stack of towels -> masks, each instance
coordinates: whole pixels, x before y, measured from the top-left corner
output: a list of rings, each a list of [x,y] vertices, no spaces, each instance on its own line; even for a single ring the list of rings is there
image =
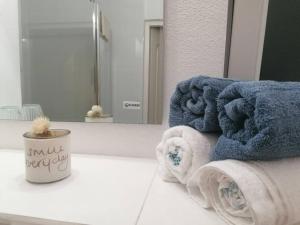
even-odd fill
[[[205,208],[213,208],[219,216],[229,224],[238,225],[292,225],[300,223],[300,216],[299,212],[300,200],[300,82],[250,81],[238,81],[199,76],[178,84],[171,100],[169,123],[171,128],[164,133],[161,141],[156,149],[161,178],[169,182],[178,182],[184,184],[192,198]]]

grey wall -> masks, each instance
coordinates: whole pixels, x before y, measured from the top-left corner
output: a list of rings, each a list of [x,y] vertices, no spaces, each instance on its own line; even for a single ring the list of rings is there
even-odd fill
[[[134,109],[123,109],[123,101],[135,101],[143,103],[143,88],[144,40],[144,19],[162,19],[163,1],[159,0],[152,1],[146,0],[104,0],[101,5],[103,13],[108,19],[111,25],[112,37],[111,43],[112,49],[111,73],[112,77],[112,107],[114,122],[127,123],[143,123],[143,108],[138,110]]]
[[[85,12],[92,10],[91,9],[91,3],[87,0],[52,0],[48,1],[42,0],[20,0],[26,2],[27,7],[34,6],[35,10],[30,12],[27,16],[29,21],[35,21],[41,23],[49,23],[47,22],[55,23],[55,22],[59,23],[64,22],[64,23],[71,22],[87,22],[92,20],[91,14]],[[54,10],[48,10],[50,9],[55,9],[55,16],[53,13]],[[66,13],[66,9],[69,11]]]
[[[164,6],[164,0],[144,0],[144,9],[145,19],[148,20],[159,19],[163,19],[163,13],[164,9],[163,4]]]
[[[20,76],[19,61],[19,39],[18,16],[18,7],[17,0],[0,0],[0,105],[14,105],[21,106],[21,89]]]
[[[128,123],[142,123],[142,110],[133,110],[123,109],[122,101],[137,101],[142,102],[143,92],[143,35],[144,13],[144,3],[140,0],[104,0],[103,7],[103,12],[107,17],[110,23],[112,32],[112,77],[113,99],[113,116],[115,122]]]
[[[46,1],[32,0],[21,1],[20,7],[22,16],[22,44],[21,46],[23,58],[22,72],[22,94],[23,104],[40,104],[46,116],[55,121],[74,121],[83,122],[86,113],[96,101],[96,96],[93,85],[94,77],[94,67],[95,61],[92,20],[93,5],[91,2],[83,0],[50,0]]]
[[[100,89],[99,91],[100,95],[100,103],[102,107],[105,114],[109,114],[113,117],[113,111],[112,106],[113,100],[112,96],[113,92],[112,87],[112,74],[111,70],[112,66],[111,64],[112,60],[112,45],[111,40],[106,40],[102,37],[100,36],[99,40],[99,44],[98,48],[99,52],[99,77],[100,79],[98,80]]]
[[[263,44],[265,28],[266,13],[268,5],[268,0],[235,0],[234,5],[232,27],[232,33],[230,51],[228,74],[228,77],[233,79],[248,80],[253,80],[258,79],[259,75],[260,66]]]
[[[268,14],[266,31],[261,70],[261,79],[264,80],[268,79],[284,81],[300,81],[300,9],[300,1],[290,0],[270,0]]]

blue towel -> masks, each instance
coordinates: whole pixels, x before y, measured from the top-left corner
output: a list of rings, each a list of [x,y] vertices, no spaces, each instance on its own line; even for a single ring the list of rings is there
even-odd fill
[[[229,86],[219,95],[218,100],[219,121],[223,134],[219,139],[212,155],[212,160],[234,159],[241,160],[269,160],[290,157],[300,156],[300,82],[252,81],[254,82],[238,82]]]
[[[225,87],[234,82],[233,80],[216,78],[213,78],[205,76],[198,76],[185,81],[179,83],[176,88],[175,92],[171,99],[169,119],[169,123],[170,127],[181,125],[186,125],[196,129],[197,130],[203,132],[213,132],[220,131],[217,115],[218,116],[216,99],[219,94]]]

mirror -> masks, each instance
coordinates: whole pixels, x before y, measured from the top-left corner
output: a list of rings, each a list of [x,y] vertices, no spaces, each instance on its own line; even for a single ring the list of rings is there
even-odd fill
[[[53,121],[80,122],[148,123],[153,124],[160,124],[162,120],[163,40],[163,0],[19,0],[18,12],[19,18],[19,32],[20,68],[19,89],[14,91],[16,96],[8,95],[0,104],[0,119],[27,120],[32,120],[38,116],[45,115]],[[0,82],[4,82],[6,78],[1,73]]]

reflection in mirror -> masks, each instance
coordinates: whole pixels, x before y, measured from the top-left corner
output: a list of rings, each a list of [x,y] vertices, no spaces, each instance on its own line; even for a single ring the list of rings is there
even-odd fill
[[[17,104],[6,99],[5,104],[0,101],[0,119],[7,119],[32,120],[38,116],[44,115],[55,121],[98,122],[141,123],[160,124],[162,119],[162,96],[163,62],[162,53],[163,9],[163,0],[44,0],[19,0],[20,68],[21,68],[20,81],[21,96]]]

